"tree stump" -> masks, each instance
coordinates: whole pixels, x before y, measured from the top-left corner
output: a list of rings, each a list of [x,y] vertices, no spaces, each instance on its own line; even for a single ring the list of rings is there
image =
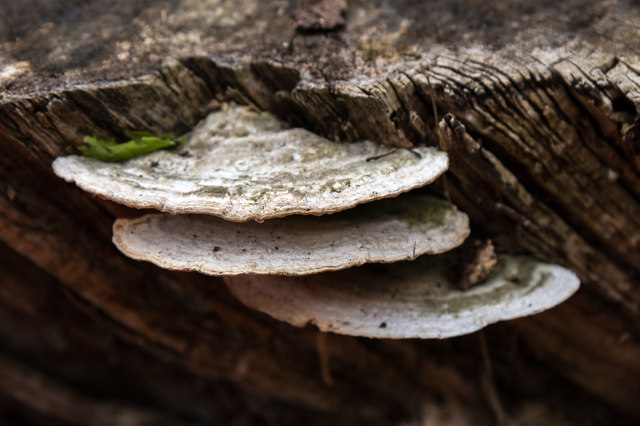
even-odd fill
[[[343,25],[300,28],[292,18],[296,7],[291,1],[221,0],[100,0],[60,2],[31,0],[0,6],[0,319],[0,420],[4,424],[90,425],[301,424],[633,424],[640,420],[640,9],[633,0],[541,2],[509,1],[349,2]],[[373,340],[318,333],[312,326],[299,330],[246,308],[229,295],[220,279],[164,270],[125,258],[110,244],[113,219],[138,213],[91,196],[55,177],[49,166],[55,157],[76,151],[85,135],[122,138],[131,130],[185,133],[222,100],[248,104],[331,139],[348,142],[366,138],[393,146],[438,145],[450,152],[451,166],[439,189],[470,216],[475,236],[490,238],[502,252],[528,254],[572,269],[582,280],[582,289],[563,305],[533,317],[497,324],[472,335],[439,341]]]

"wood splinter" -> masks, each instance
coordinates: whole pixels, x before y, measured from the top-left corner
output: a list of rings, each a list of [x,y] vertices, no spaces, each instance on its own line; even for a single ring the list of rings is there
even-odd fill
[[[460,255],[455,270],[457,275],[456,280],[457,286],[462,290],[466,290],[485,281],[491,274],[498,264],[498,258],[495,253],[494,247],[491,240],[474,240],[462,246],[460,250]]]

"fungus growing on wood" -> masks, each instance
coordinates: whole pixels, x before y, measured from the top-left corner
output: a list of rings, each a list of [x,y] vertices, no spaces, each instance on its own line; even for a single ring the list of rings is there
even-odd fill
[[[545,264],[526,257],[511,257],[503,260],[494,274],[484,283],[465,291],[460,290],[450,279],[450,268],[456,260],[449,254],[434,256],[423,256],[412,262],[402,262],[385,265],[368,265],[348,270],[301,277],[293,277],[249,275],[224,278],[231,292],[247,306],[299,327],[314,323],[320,330],[344,334],[377,338],[445,338],[473,332],[495,322],[531,315],[553,307],[571,296],[579,288],[579,280],[571,271],[556,265]]]
[[[442,253],[460,245],[469,234],[468,217],[445,202],[431,197],[406,195],[392,200],[382,200],[361,205],[353,209],[325,217],[293,216],[263,222],[231,223],[216,217],[200,215],[172,215],[152,214],[136,219],[118,219],[114,225],[114,243],[124,254],[135,259],[150,261],[167,269],[192,270],[212,275],[265,274],[301,275],[341,269],[370,262],[392,262],[411,259],[423,254]]]
[[[215,215],[231,221],[262,220],[296,214],[317,215],[345,210],[361,203],[394,196],[432,182],[448,168],[447,154],[433,148],[395,149],[369,141],[342,144],[333,142],[300,128],[282,130],[283,124],[267,113],[255,113],[244,107],[229,107],[210,115],[178,149],[159,151],[121,163],[106,163],[89,157],[71,156],[56,159],[52,166],[56,174],[94,194],[135,208],[152,208],[171,213],[195,213]]]
[[[368,141],[346,144],[332,142],[302,129],[285,129],[285,125],[269,114],[252,112],[247,108],[226,106],[206,118],[177,150],[156,152],[118,164],[102,162],[92,158],[74,156],[57,159],[52,166],[57,174],[90,192],[133,207],[153,208],[172,213],[200,213],[196,215],[151,214],[137,219],[118,219],[114,225],[114,242],[122,252],[133,258],[150,261],[169,269],[192,270],[224,277],[231,291],[248,306],[300,327],[311,322],[324,331],[371,337],[406,338],[441,338],[469,333],[497,321],[529,315],[549,308],[569,297],[580,286],[576,276],[562,267],[544,264],[528,258],[506,258],[485,282],[464,292],[456,287],[452,272],[456,256],[442,253],[459,246],[469,234],[469,219],[447,202],[424,196],[395,196],[433,181],[448,168],[448,155],[432,148],[395,149]],[[470,285],[484,281],[496,261],[492,250],[485,250],[473,259],[484,267],[466,272]],[[339,272],[328,272],[360,265],[369,262],[395,264],[362,266]],[[435,254],[407,262],[423,254]]]

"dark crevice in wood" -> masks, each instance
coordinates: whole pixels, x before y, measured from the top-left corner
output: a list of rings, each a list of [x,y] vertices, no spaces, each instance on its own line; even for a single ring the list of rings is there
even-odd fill
[[[186,67],[191,72],[203,81],[206,85],[211,93],[216,94],[223,93],[225,88],[228,86],[228,82],[222,78],[219,68],[215,65],[215,61],[204,57],[188,57],[180,59],[179,63]]]
[[[121,124],[121,119],[112,113],[112,109],[106,106],[103,101],[90,92],[81,90],[72,90],[56,95],[59,100],[75,111],[81,112],[91,123],[97,127],[98,132],[95,133],[96,136],[112,136],[119,140],[125,140],[127,136],[127,130]],[[122,102],[118,101],[113,103],[116,106],[123,106]],[[103,95],[108,95],[108,91],[104,91]],[[113,98],[108,100],[113,102]]]

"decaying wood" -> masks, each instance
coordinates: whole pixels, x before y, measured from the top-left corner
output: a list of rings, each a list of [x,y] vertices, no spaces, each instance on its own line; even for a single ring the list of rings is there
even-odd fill
[[[300,31],[329,31],[334,30],[344,25],[344,15],[347,9],[347,4],[345,0],[297,0],[297,8],[293,14],[296,29]]]
[[[293,2],[195,0],[54,2],[35,0],[0,5],[0,239],[4,242],[3,257],[18,260],[2,264],[3,282],[0,292],[1,333],[0,361],[12,374],[0,376],[0,420],[22,418],[79,424],[72,415],[20,397],[9,384],[27,375],[22,390],[89,402],[103,408],[125,381],[100,387],[101,342],[92,334],[35,304],[44,287],[57,289],[52,301],[76,315],[93,318],[95,333],[107,333],[119,342],[112,352],[124,358],[113,371],[153,364],[157,375],[139,374],[138,403],[122,398],[115,402],[151,418],[167,413],[178,421],[230,422],[247,403],[265,417],[246,420],[280,424],[315,418],[319,423],[382,423],[405,418],[440,419],[453,408],[469,424],[493,424],[485,382],[477,335],[443,341],[371,341],[328,335],[320,358],[314,329],[293,329],[240,306],[214,278],[167,272],[123,258],[110,244],[112,219],[132,212],[91,197],[56,178],[49,167],[54,157],[74,151],[85,135],[124,137],[131,130],[186,132],[221,100],[248,103],[333,140],[350,141],[367,138],[394,146],[439,145],[448,151],[452,162],[446,183],[453,202],[470,215],[474,232],[508,253],[527,252],[542,260],[561,264],[579,274],[584,286],[574,298],[547,313],[491,327],[486,333],[496,391],[508,425],[530,417],[569,424],[632,424],[640,418],[640,200],[640,8],[632,1],[569,0],[543,6],[517,1],[350,2],[344,28],[338,32],[298,34],[292,24]],[[66,342],[46,364],[37,354],[46,342],[60,340],[42,324],[65,325]],[[213,396],[164,408],[172,394],[199,395],[201,385]],[[69,358],[84,366],[83,374],[70,377]],[[226,395],[218,407],[205,409],[217,391]],[[86,399],[81,389],[103,390]]]
[[[465,243],[460,252],[459,258],[453,273],[453,278],[460,289],[466,290],[473,286],[483,283],[491,274],[495,269],[498,264],[498,258],[491,240],[470,240]]]

